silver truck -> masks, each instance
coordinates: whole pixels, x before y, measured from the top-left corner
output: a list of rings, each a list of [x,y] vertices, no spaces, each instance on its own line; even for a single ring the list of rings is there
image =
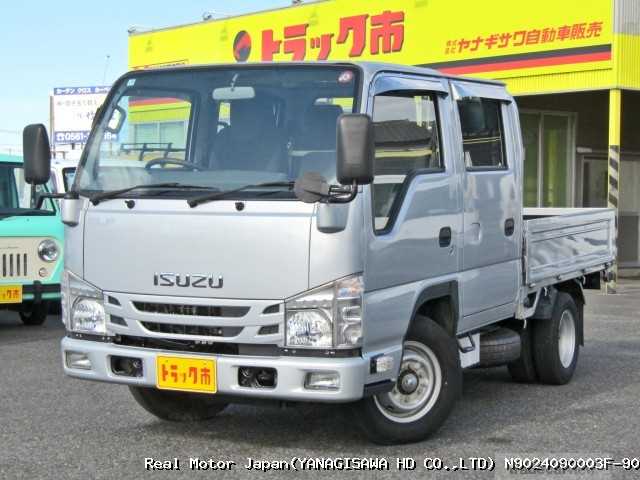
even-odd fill
[[[396,65],[357,63],[290,63],[195,66],[127,73],[117,81],[100,111],[71,188],[61,201],[66,237],[63,314],[66,334],[61,344],[64,372],[71,377],[128,385],[135,400],[145,409],[165,421],[197,421],[211,418],[233,401],[350,403],[355,417],[369,439],[382,444],[420,441],[432,433],[445,421],[461,393],[463,368],[506,365],[515,381],[561,385],[572,379],[583,340],[583,288],[600,288],[615,260],[615,212],[607,209],[522,209],[523,149],[516,103],[501,83],[447,76],[433,70]],[[32,183],[48,181],[49,159],[44,126],[32,125],[25,128],[25,160]]]

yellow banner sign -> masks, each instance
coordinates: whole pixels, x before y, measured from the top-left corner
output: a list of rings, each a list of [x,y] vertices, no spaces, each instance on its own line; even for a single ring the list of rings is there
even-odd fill
[[[450,73],[502,78],[611,68],[612,16],[612,0],[540,0],[525,2],[506,0],[410,0],[329,0],[276,10],[132,35],[129,42],[130,68],[135,69],[181,64],[319,60],[366,60],[428,66]]]

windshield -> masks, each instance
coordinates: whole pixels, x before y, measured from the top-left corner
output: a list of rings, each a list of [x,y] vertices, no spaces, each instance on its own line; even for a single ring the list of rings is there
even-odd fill
[[[31,186],[24,181],[24,172],[21,164],[0,163],[0,217],[29,214],[53,214],[54,210],[50,201],[45,201],[41,210],[36,210],[31,208]],[[46,191],[44,186],[36,186],[36,194],[43,193]]]
[[[339,116],[355,109],[358,74],[357,69],[340,66],[270,66],[266,67],[233,67],[147,72],[132,75],[118,85],[77,173],[74,189],[88,194],[128,188],[133,186],[172,183],[224,191],[255,184],[292,181],[309,171],[320,172],[331,184],[336,182],[336,123]],[[256,198],[267,190],[282,190],[267,198],[294,198],[289,188],[272,186],[237,192],[233,198]],[[134,194],[139,196],[172,194],[178,196],[202,195],[202,189],[137,189]]]

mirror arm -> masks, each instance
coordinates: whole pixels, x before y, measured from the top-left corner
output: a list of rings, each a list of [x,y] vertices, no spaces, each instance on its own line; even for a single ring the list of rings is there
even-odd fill
[[[62,199],[67,197],[67,194],[63,193],[56,193],[44,192],[46,193],[42,193],[37,196],[37,201],[35,207],[37,209],[41,209],[45,199]]]
[[[328,203],[332,203],[339,204],[349,203],[354,200],[357,195],[358,191],[358,183],[354,180],[352,184],[348,189],[342,186],[331,186],[329,190],[330,195],[331,195],[328,199]],[[345,197],[332,195],[344,195],[347,194],[349,195]]]

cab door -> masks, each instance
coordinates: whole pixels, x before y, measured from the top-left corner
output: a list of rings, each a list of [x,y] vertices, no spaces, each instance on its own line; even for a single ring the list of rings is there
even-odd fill
[[[446,127],[452,120],[452,111],[448,85],[444,79],[386,74],[377,78],[369,102],[369,112],[373,118],[375,143],[374,181],[369,190],[371,210],[366,216],[368,234],[365,275],[366,289],[377,290],[442,277],[457,272],[459,268],[459,236],[461,232],[461,203],[458,177],[452,152],[450,131]],[[406,305],[407,299],[403,296],[399,301]],[[381,317],[380,322],[390,321]]]
[[[460,330],[470,330],[512,315],[515,310],[515,304],[519,286],[520,259],[519,250],[522,223],[521,210],[520,173],[521,149],[517,147],[517,115],[511,99],[501,86],[458,81],[453,83],[454,98],[456,102],[460,139],[460,163],[464,172],[462,178],[463,211],[462,286],[462,324]]]

